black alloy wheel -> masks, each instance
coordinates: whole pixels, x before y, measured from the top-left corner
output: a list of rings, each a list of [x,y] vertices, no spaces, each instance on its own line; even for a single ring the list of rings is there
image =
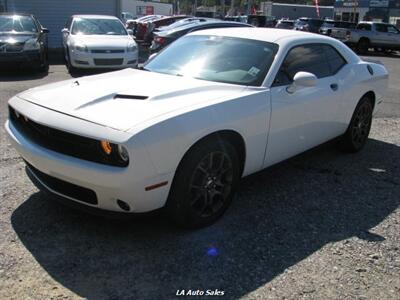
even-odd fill
[[[351,122],[342,140],[344,146],[346,151],[353,152],[357,152],[363,148],[368,138],[372,122],[372,116],[373,108],[371,100],[367,97],[364,97],[359,103],[356,108],[353,114]]]
[[[168,215],[175,223],[183,227],[192,228],[201,227],[209,225],[216,221],[226,210],[231,202],[240,178],[240,166],[239,157],[235,148],[230,142],[221,139],[217,137],[212,137],[193,146],[191,150],[185,155],[181,162],[175,175],[166,207]]]
[[[228,155],[223,152],[215,152],[217,151],[208,153],[198,164],[192,175],[190,183],[191,205],[192,209],[201,217],[207,217],[211,216],[217,212],[223,207],[229,196],[232,189],[233,177],[233,163]]]

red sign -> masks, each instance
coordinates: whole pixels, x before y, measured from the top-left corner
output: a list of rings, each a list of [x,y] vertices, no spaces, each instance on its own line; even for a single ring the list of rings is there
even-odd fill
[[[153,15],[154,13],[154,7],[152,6],[146,6],[146,15]]]

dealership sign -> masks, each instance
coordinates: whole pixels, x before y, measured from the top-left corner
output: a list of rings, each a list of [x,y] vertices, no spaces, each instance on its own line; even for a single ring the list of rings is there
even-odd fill
[[[370,5],[368,6],[373,7],[388,7],[389,5],[389,0],[370,0]]]

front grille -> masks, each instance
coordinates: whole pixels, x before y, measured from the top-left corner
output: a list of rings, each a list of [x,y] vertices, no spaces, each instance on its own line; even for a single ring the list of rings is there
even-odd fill
[[[92,190],[73,184],[51,176],[40,171],[28,163],[26,162],[30,171],[45,185],[52,190],[61,194],[83,202],[95,205],[98,204],[96,193]]]
[[[100,142],[94,139],[81,136],[63,131],[39,124],[19,114],[9,105],[9,118],[11,122],[21,134],[35,143],[47,149],[63,154],[98,163],[120,167],[126,167],[128,163],[121,160],[118,156],[117,151],[113,151],[112,154],[107,156],[101,149]]]
[[[93,49],[95,50],[91,50],[91,53],[103,54],[106,53],[106,54],[109,53],[123,53],[126,51],[123,49],[112,49],[108,50],[102,49]]]
[[[94,59],[94,61],[95,65],[104,66],[111,66],[122,65],[123,61],[123,59]]]

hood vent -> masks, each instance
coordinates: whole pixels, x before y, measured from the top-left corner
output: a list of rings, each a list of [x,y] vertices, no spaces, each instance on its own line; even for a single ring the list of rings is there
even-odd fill
[[[123,94],[116,94],[114,97],[114,99],[125,99],[140,100],[144,100],[148,99],[148,96],[135,95]]]

